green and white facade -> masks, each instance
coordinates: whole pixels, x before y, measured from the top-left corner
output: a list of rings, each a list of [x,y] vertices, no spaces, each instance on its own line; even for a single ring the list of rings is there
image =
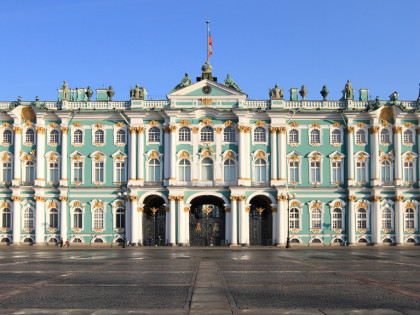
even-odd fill
[[[383,244],[413,244],[419,242],[419,137],[417,132],[420,122],[419,101],[367,101],[367,89],[361,89],[359,100],[344,97],[338,101],[298,100],[298,89],[290,89],[290,99],[249,100],[245,94],[209,79],[203,79],[167,95],[167,100],[147,100],[143,97],[124,101],[111,101],[105,89],[96,90],[96,101],[88,101],[85,89],[59,90],[59,100],[54,102],[0,102],[0,155],[1,159],[0,212],[2,244],[51,244],[61,239],[76,243],[108,244],[119,242],[125,237],[131,245],[149,245],[151,237],[154,243],[157,233],[144,230],[151,213],[159,208],[164,209],[159,218],[162,230],[160,245],[194,245],[190,239],[195,231],[201,231],[203,224],[191,223],[191,211],[196,207],[215,205],[220,208],[223,224],[210,226],[207,245],[284,245],[289,231],[292,245],[332,245],[346,242],[350,245]],[[216,231],[221,239],[213,243]],[[288,200],[287,192],[296,194]]]

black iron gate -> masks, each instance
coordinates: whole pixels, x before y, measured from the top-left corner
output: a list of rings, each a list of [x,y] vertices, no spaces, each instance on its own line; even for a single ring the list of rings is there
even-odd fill
[[[272,215],[268,211],[268,210],[262,207],[258,207],[251,204],[249,215],[249,225],[250,241],[250,245],[259,246],[267,246],[272,245]]]
[[[204,204],[193,208],[190,212],[190,246],[225,246],[225,212],[223,208],[213,205]]]
[[[161,246],[165,245],[166,217],[165,205],[158,207],[147,207],[144,212],[143,217],[143,245],[148,246]]]

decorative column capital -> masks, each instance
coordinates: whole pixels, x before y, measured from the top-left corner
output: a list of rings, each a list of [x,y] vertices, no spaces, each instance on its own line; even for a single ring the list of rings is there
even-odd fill
[[[131,134],[135,134],[137,131],[137,127],[129,127],[129,133]]]
[[[232,196],[231,195],[230,200],[235,201],[245,201],[246,197],[244,196]]]
[[[144,210],[144,208],[142,207],[137,207],[137,212],[143,212]]]
[[[141,134],[143,134],[145,130],[145,127],[137,127],[137,132]]]
[[[164,134],[165,133],[170,133],[170,130],[168,126],[167,126],[163,127]]]
[[[395,196],[394,198],[395,202],[400,202],[404,201],[404,196]]]
[[[282,126],[283,127],[277,127],[277,132],[280,134],[285,134],[286,130],[286,127]]]
[[[13,196],[11,197],[12,201],[16,201],[20,202],[21,200],[21,196]]]
[[[132,202],[135,202],[139,200],[139,197],[137,196],[129,196],[129,200]]]
[[[221,134],[223,129],[222,127],[216,127],[215,130],[216,130],[216,134]]]
[[[190,211],[190,207],[184,207],[184,212],[189,212]],[[226,211],[227,211],[227,210],[226,209]]]
[[[59,196],[59,200],[63,202],[67,202],[68,201],[68,197],[66,196]]]
[[[185,200],[185,196],[181,195],[180,196],[176,196],[170,195],[168,198],[168,200],[173,201],[183,201]]]
[[[269,127],[269,131],[271,134],[275,134],[277,131],[277,127]]]
[[[238,132],[249,133],[251,129],[251,127],[240,125],[238,125]]]
[[[393,126],[393,131],[396,135],[397,134],[402,132],[402,126],[396,126],[394,128]]]
[[[198,134],[199,127],[193,127],[191,128],[193,133],[194,134]]]
[[[63,135],[64,134],[68,134],[68,127],[60,127],[60,129]]]
[[[375,134],[379,132],[380,128],[380,126],[373,126],[370,128],[369,129],[370,134]]]
[[[276,200],[279,201],[286,201],[287,200],[286,196],[283,196],[279,195],[281,196],[276,196]]]
[[[356,201],[356,196],[348,196],[348,200],[349,202],[353,202]]]
[[[38,202],[45,202],[45,197],[41,196],[34,196],[34,200]]]
[[[44,127],[39,126],[35,127],[36,132],[39,134],[44,135],[46,130],[46,128]]]
[[[169,127],[168,125],[169,131],[170,132],[174,132],[172,133],[176,132],[177,128],[178,127],[174,125],[170,125]]]
[[[370,199],[371,202],[380,202],[382,197],[380,196],[371,196]]]
[[[15,134],[21,134],[21,127],[19,127],[15,126],[14,128],[13,126],[13,130]]]
[[[352,133],[354,132],[354,126],[347,126],[347,133],[351,134]]]

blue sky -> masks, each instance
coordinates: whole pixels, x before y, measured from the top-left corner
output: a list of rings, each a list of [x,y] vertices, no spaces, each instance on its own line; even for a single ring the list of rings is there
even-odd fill
[[[320,91],[325,83],[330,91],[328,99],[339,99],[346,80],[350,79],[355,89],[368,88],[373,100],[377,95],[386,100],[394,90],[399,91],[401,100],[417,99],[420,79],[420,20],[418,16],[420,9],[420,0],[390,1],[380,0],[348,1],[267,1],[263,0],[255,1],[146,1],[120,0],[24,1],[3,1],[0,7],[1,46],[0,51],[0,101],[16,100],[19,95],[25,100],[34,100],[36,95],[42,100],[57,100],[57,90],[65,79],[72,88],[90,86],[94,89],[112,85],[115,91],[114,100],[128,100],[130,87],[138,83],[146,88],[153,99],[164,99],[173,87],[178,84],[187,71],[192,79],[201,75],[201,68],[206,58],[206,19],[211,21],[210,28],[213,40],[213,55],[210,60],[219,82],[223,81],[228,73],[251,99],[267,99],[269,89],[277,83],[286,90],[306,84],[308,92],[307,99],[321,99]]]

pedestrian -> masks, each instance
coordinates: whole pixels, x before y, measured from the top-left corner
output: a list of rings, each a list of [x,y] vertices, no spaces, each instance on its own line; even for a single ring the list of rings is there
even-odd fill
[[[158,238],[158,246],[161,246],[161,235],[159,235]]]
[[[65,240],[67,241],[65,243],[68,248],[70,245],[69,240]]]
[[[127,240],[125,236],[123,239],[123,248],[126,248],[126,244]]]
[[[149,238],[149,246],[153,246],[153,239],[150,235]]]
[[[60,247],[63,247],[63,238],[61,238],[60,243]]]

